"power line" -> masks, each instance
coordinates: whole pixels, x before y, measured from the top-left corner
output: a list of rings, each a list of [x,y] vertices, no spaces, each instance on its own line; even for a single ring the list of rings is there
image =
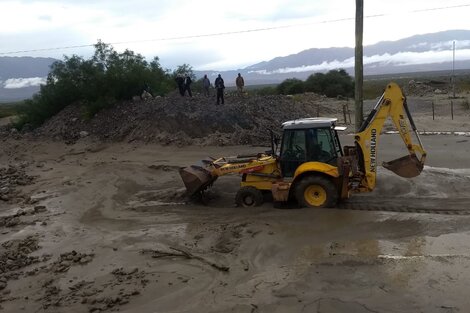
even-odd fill
[[[0,52],[0,55],[15,54],[29,52],[39,52],[46,51],[61,50],[78,48],[91,47],[95,45],[93,44],[87,44],[83,45],[67,46],[49,48],[45,48],[26,50],[22,50],[6,52]]]
[[[298,27],[341,22],[354,20],[354,17],[350,17],[344,18],[326,20],[314,22],[303,23],[277,26],[251,29],[216,33],[200,34],[182,36],[158,38],[141,40],[126,41],[109,43],[111,45],[118,45],[134,43],[139,43],[163,41],[171,41],[189,39],[212,37],[225,36],[238,34],[258,32],[292,28]],[[0,52],[0,55],[18,54],[21,53],[38,52],[73,49],[80,48],[92,47],[96,44],[84,44],[82,45],[78,45],[44,48],[25,50],[21,50],[4,52]],[[470,7],[470,4],[463,4],[459,5],[441,7],[420,9],[403,13],[418,13],[451,9],[466,7]],[[398,14],[396,13],[384,13],[382,14],[377,14],[365,16],[364,18],[371,18],[384,17]]]

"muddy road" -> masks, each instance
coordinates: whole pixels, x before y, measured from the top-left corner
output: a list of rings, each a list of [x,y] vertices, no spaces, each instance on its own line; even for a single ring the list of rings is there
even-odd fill
[[[420,176],[411,180],[402,179],[383,169],[379,171],[377,189],[369,195],[358,195],[339,208],[314,210],[293,208],[275,209],[269,202],[256,209],[234,208],[234,197],[240,180],[237,176],[219,178],[211,193],[212,199],[208,206],[188,204],[183,197],[184,189],[177,170],[209,155],[218,156],[266,150],[262,147],[166,147],[138,144],[104,144],[82,139],[73,145],[51,142],[8,140],[2,142],[1,167],[15,166],[15,180],[9,180],[11,191],[7,202],[0,200],[0,304],[4,312],[340,312],[467,312],[470,308],[467,287],[470,275],[470,193],[469,136],[423,136],[423,142],[429,153],[428,164]],[[383,136],[380,158],[388,160],[402,155],[399,141],[393,136]],[[345,136],[343,145],[353,138]]]

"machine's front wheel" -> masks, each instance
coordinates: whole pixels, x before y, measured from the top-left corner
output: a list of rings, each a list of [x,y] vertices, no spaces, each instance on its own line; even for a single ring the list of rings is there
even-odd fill
[[[235,201],[237,206],[242,207],[251,207],[260,206],[263,202],[263,196],[262,192],[254,187],[249,186],[245,186],[245,187],[240,188],[236,195]]]
[[[325,177],[317,176],[307,176],[301,180],[296,188],[295,193],[296,198],[299,204],[304,207],[318,208],[322,208],[333,207],[337,204],[338,200],[338,193],[336,188],[333,182]]]

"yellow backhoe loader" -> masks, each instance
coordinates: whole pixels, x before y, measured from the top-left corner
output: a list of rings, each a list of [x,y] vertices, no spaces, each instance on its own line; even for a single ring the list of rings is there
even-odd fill
[[[354,136],[355,145],[341,148],[338,131],[346,129],[336,125],[337,118],[305,118],[288,121],[282,124],[282,140],[278,154],[273,143],[271,153],[260,153],[255,155],[230,158],[225,157],[203,161],[201,166],[194,165],[180,169],[180,174],[189,195],[201,194],[220,176],[237,173],[242,175],[241,187],[237,193],[235,201],[238,206],[248,207],[261,205],[264,198],[263,193],[271,193],[274,201],[284,202],[294,198],[301,206],[314,207],[334,207],[339,200],[347,198],[353,193],[372,191],[376,185],[377,160],[379,137],[386,120],[389,116],[403,140],[408,151],[408,155],[392,161],[383,163],[384,167],[403,177],[410,178],[419,175],[423,168],[426,155],[413,120],[408,109],[406,99],[398,85],[390,82],[379,100],[363,123],[361,129]],[[413,144],[409,126],[406,117],[417,139],[418,145]]]

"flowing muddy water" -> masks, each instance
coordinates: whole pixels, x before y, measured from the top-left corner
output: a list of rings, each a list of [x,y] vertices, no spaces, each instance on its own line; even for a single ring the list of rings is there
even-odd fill
[[[407,181],[383,169],[379,170],[377,190],[367,195],[354,195],[348,203],[387,210],[370,211],[337,209],[275,209],[270,202],[254,209],[234,208],[234,197],[239,184],[239,176],[221,177],[210,192],[212,198],[207,206],[184,202],[184,189],[176,169],[208,156],[233,155],[263,148],[249,147],[193,147],[179,148],[148,145],[113,144],[98,147],[91,141],[68,146],[49,142],[40,143],[15,141],[6,143],[6,154],[0,157],[4,163],[26,162],[27,173],[36,177],[34,183],[20,189],[35,200],[1,203],[4,225],[1,229],[0,270],[1,306],[5,312],[105,312],[118,310],[122,312],[449,312],[464,312],[470,309],[466,288],[470,275],[470,217],[463,215],[421,214],[410,209],[443,210],[468,210],[470,170],[454,158],[429,151],[430,162],[419,177]],[[431,143],[437,146],[440,141],[452,147],[452,153],[459,155],[469,147],[455,144],[452,137],[435,137]],[[382,152],[386,158],[395,152],[391,143]],[[408,207],[411,212],[389,212],[396,207]]]

